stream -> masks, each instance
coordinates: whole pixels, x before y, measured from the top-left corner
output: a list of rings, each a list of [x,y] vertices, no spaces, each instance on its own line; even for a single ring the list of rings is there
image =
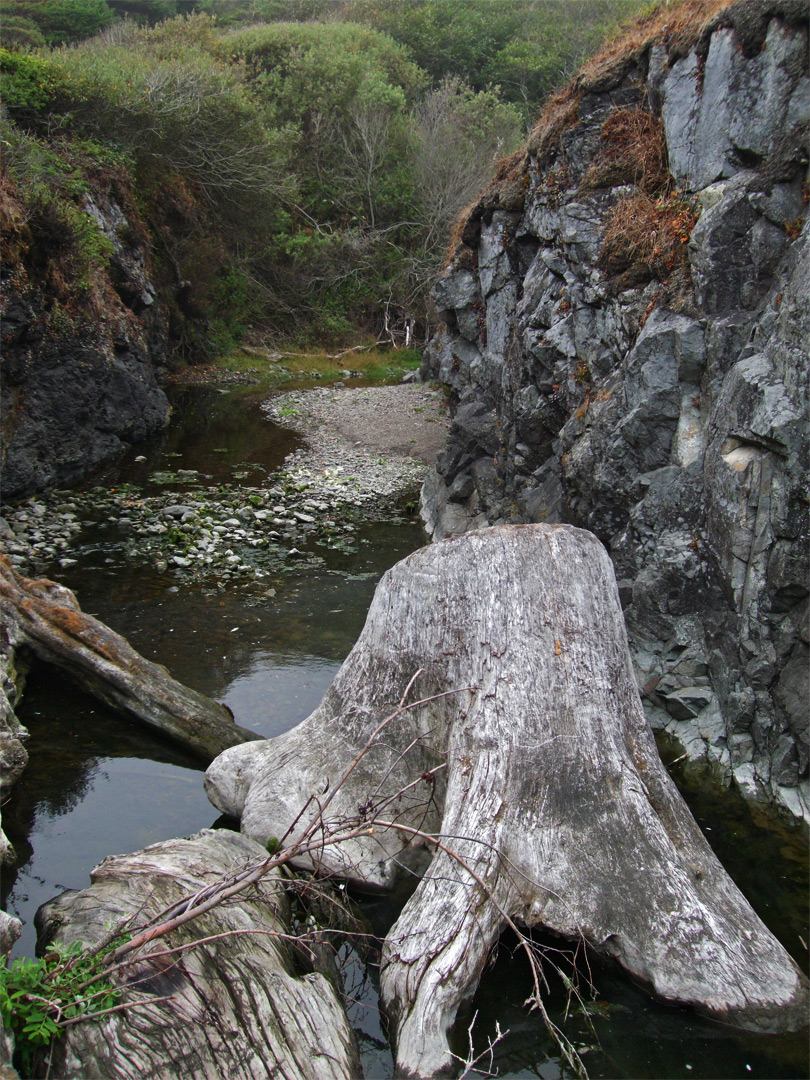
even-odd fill
[[[75,590],[81,606],[124,635],[143,656],[166,665],[177,679],[230,706],[237,723],[271,737],[300,722],[316,707],[360,632],[378,579],[387,568],[426,542],[410,501],[342,518],[322,503],[330,529],[305,525],[293,558],[282,550],[265,551],[254,574],[238,546],[231,569],[197,573],[164,557],[137,558],[129,524],[122,526],[120,492],[133,504],[155,492],[197,509],[205,491],[238,505],[240,485],[252,493],[274,483],[286,456],[300,444],[294,434],[267,421],[259,406],[263,393],[174,387],[172,427],[76,491],[60,494],[83,527],[51,564],[36,569]],[[30,763],[3,809],[3,823],[18,859],[3,871],[0,906],[24,921],[24,933],[11,955],[34,955],[33,915],[40,904],[64,889],[81,889],[89,883],[89,872],[102,858],[212,826],[218,816],[203,793],[201,765],[173,744],[104,709],[50,669],[33,668],[18,716],[30,731]],[[563,981],[550,976],[548,1011],[577,1048],[591,1078],[670,1078],[807,1077],[807,1036],[765,1036],[735,1031],[656,1002],[620,973],[591,959],[589,975],[598,995],[583,989],[584,1009],[569,1008]],[[757,911],[802,967],[807,968],[807,846],[801,831],[722,788],[698,766],[680,763],[671,770],[712,846]],[[482,1059],[479,1068],[506,1077],[573,1077],[537,1016],[522,1006],[532,990],[526,959],[504,938],[458,1031],[458,1054],[470,1053],[465,1027],[474,1016],[473,1054],[484,1053],[498,1030],[510,1032]],[[391,1077],[391,1058],[376,1009],[373,970],[365,974],[356,960],[348,963],[352,1020],[358,1032],[367,1080]],[[365,901],[366,913],[382,931],[395,915],[389,901]],[[661,743],[664,761],[675,761],[679,748]]]

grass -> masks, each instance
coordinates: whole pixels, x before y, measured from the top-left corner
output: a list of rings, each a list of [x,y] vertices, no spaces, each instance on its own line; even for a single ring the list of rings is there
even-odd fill
[[[688,272],[687,245],[697,217],[690,201],[677,191],[655,199],[641,190],[617,203],[606,223],[604,244],[598,265],[610,279],[617,279],[624,288],[654,278],[666,283],[675,271]]]
[[[660,194],[667,188],[669,181],[666,141],[662,119],[644,108],[620,108],[613,111],[601,128],[601,148],[582,179],[581,190],[585,191],[631,182],[647,195]]]
[[[291,380],[313,379],[325,383],[343,380],[345,371],[359,372],[357,376],[371,382],[380,383],[397,381],[407,372],[417,369],[421,361],[421,353],[414,349],[382,349],[373,344],[361,351],[332,354],[323,349],[308,351],[289,350],[269,351],[239,348],[220,358],[214,365],[224,371],[249,373],[264,383],[277,386]]]

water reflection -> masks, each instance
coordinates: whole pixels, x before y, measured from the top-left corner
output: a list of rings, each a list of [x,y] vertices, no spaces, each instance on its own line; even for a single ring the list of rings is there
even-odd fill
[[[229,705],[239,723],[270,737],[292,726],[313,711],[360,632],[380,574],[424,541],[418,526],[377,523],[359,531],[355,554],[325,553],[325,567],[242,584],[179,585],[148,567],[132,567],[101,542],[92,559],[54,576],[76,592],[83,607],[126,636],[145,657],[165,664],[176,678]],[[203,794],[200,763],[169,742],[103,709],[49,669],[32,673],[21,718],[31,731],[30,764],[3,810],[4,825],[17,851],[17,863],[3,872],[0,904],[22,918],[27,928],[15,954],[34,952],[33,915],[39,904],[66,888],[85,888],[91,867],[105,856],[210,827],[218,816]],[[808,1074],[805,1037],[764,1037],[735,1032],[657,1003],[615,971],[593,963],[598,999],[590,1007],[590,1021],[566,1017],[564,988],[552,980],[549,1009],[579,1048],[591,1077],[794,1077]],[[800,832],[783,827],[690,768],[676,776],[710,842],[759,913],[797,959],[805,962],[807,851]],[[255,400],[213,392],[175,393],[175,426],[106,475],[107,483],[143,482],[153,469],[195,468],[220,482],[236,482],[246,463],[276,468],[296,438],[262,420]],[[484,1051],[497,1023],[511,1034],[494,1048],[492,1068],[505,1078],[572,1076],[538,1018],[523,1006],[532,989],[527,963],[505,940],[471,1008],[478,1013],[475,1052]],[[377,1080],[391,1075],[391,1056],[381,1040],[374,988],[355,988],[368,1075]],[[379,932],[383,932],[397,912],[381,899],[366,904],[370,918],[381,904]],[[458,1051],[468,1053],[462,1023]]]
[[[368,541],[359,554],[343,558],[345,569],[292,574],[224,589],[213,586],[179,586],[149,567],[134,568],[114,560],[88,575],[86,567],[60,572],[60,580],[75,591],[83,608],[126,636],[145,657],[166,665],[177,679],[230,706],[238,723],[269,737],[279,734],[304,719],[320,702],[341,663],[359,635],[380,573],[424,542],[420,529],[408,525],[370,524],[357,534]],[[39,905],[66,888],[86,888],[92,867],[108,854],[133,851],[149,843],[184,835],[212,825],[218,815],[203,793],[200,762],[167,740],[107,710],[80,691],[54,669],[43,666],[32,671],[19,716],[30,732],[30,763],[3,810],[4,827],[17,853],[16,863],[3,871],[0,905],[22,919],[26,929],[12,955],[32,955],[35,943],[33,917]]]
[[[807,1076],[807,1033],[773,1036],[740,1031],[699,1017],[692,1011],[662,1004],[637,987],[621,971],[590,956],[587,968],[582,967],[580,983],[585,1010],[569,1005],[567,987],[551,973],[544,1001],[553,1022],[559,1025],[583,1059],[590,1080],[636,1080],[704,1077],[713,1080],[736,1080],[748,1076],[779,1080],[800,1079]],[[491,1065],[487,1056],[486,1068],[504,1078],[568,1078],[577,1075],[564,1061],[537,1014],[530,1014],[524,1004],[534,989],[527,959],[509,936],[504,936],[496,960],[468,1010],[476,1017],[474,1053],[486,1053],[489,1041],[496,1038],[496,1025],[510,1034],[494,1047]],[[561,941],[548,937],[540,943],[558,949]],[[588,977],[592,980],[595,996],[588,990]]]
[[[232,682],[223,698],[240,724],[245,724],[243,717],[251,716],[252,730],[268,738],[278,735],[289,728],[289,716],[306,717],[314,710],[323,698],[339,667],[339,663],[312,656],[275,654],[259,650],[251,659],[248,669]]]
[[[3,825],[16,851],[16,863],[4,869],[0,899],[3,907],[23,920],[24,932],[12,955],[33,955],[35,943],[33,916],[38,906],[64,889],[87,887],[90,870],[107,855],[134,850],[147,844],[207,827],[217,815],[203,794],[201,764],[168,741],[102,707],[53,669],[42,666],[31,672],[20,717],[30,731],[29,764],[3,809]]]
[[[260,411],[260,404],[267,396],[266,390],[168,386],[166,390],[172,409],[172,419],[169,427],[141,443],[112,465],[101,469],[89,478],[84,486],[130,483],[142,486],[148,491],[156,487],[150,480],[156,471],[194,470],[209,483],[254,484],[262,482],[267,473],[280,467],[285,457],[301,444],[301,439],[292,431],[269,422]]]

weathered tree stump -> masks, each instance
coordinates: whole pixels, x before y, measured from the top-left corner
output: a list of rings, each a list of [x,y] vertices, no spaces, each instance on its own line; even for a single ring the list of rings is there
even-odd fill
[[[228,747],[261,737],[235,724],[228,709],[171,678],[166,668],[146,660],[122,637],[94,617],[83,613],[71,591],[47,579],[27,579],[18,574],[6,556],[0,556],[0,618],[13,648],[28,647],[40,660],[58,665],[97,699],[160,731],[207,761]]]
[[[360,1075],[355,1040],[335,987],[321,974],[296,975],[290,944],[281,936],[289,933],[288,904],[282,881],[275,873],[257,882],[249,892],[218,906],[140,950],[139,962],[114,978],[126,989],[121,1004],[130,1003],[124,1010],[71,1026],[55,1046],[50,1074],[68,1080],[142,1080],[181,1077],[191,1080],[255,1080],[269,1076],[293,1080],[341,1080]],[[41,907],[37,916],[38,928],[46,940],[65,945],[80,941],[90,946],[106,938],[109,928],[130,915],[140,924],[222,876],[262,861],[268,855],[258,844],[234,832],[206,830],[189,839],[165,841],[130,855],[108,857],[93,872],[89,889],[66,893]],[[168,957],[165,950],[217,937]]]
[[[461,1002],[472,993],[506,918],[584,940],[599,953],[615,959],[663,999],[691,1005],[731,1024],[763,1030],[794,1030],[806,1022],[807,981],[725,873],[661,764],[634,680],[610,557],[592,534],[566,526],[496,527],[447,540],[416,552],[386,573],[377,590],[364,631],[319,708],[297,728],[271,741],[229,749],[208,768],[205,785],[216,806],[241,817],[243,832],[262,840],[283,836],[310,795],[324,799],[382,718],[393,711],[414,672],[424,669],[415,689],[419,698],[474,685],[476,689],[431,700],[388,725],[327,807],[324,840],[340,816],[377,818],[372,833],[323,849],[318,865],[372,887],[386,887],[403,864],[414,864],[427,841],[401,830],[415,828],[442,838],[423,879],[385,941],[381,994],[394,1023],[397,1064],[404,1074],[429,1077],[453,1071],[446,1037]]]

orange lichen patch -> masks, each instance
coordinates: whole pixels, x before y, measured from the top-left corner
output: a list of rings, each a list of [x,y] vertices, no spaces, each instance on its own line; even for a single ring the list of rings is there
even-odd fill
[[[78,611],[60,606],[49,606],[47,617],[48,621],[57,629],[75,638],[99,655],[116,664],[121,664],[123,660],[120,650],[112,640],[88,620],[87,616]]]
[[[586,190],[633,182],[641,191],[651,194],[663,191],[669,180],[668,159],[664,127],[661,118],[642,108],[619,108],[612,112],[602,126],[601,133],[602,145],[598,154],[586,172],[580,188]]]
[[[786,220],[784,224],[785,231],[790,239],[796,239],[801,233],[805,223],[806,219],[804,216],[799,216],[791,220]]]

